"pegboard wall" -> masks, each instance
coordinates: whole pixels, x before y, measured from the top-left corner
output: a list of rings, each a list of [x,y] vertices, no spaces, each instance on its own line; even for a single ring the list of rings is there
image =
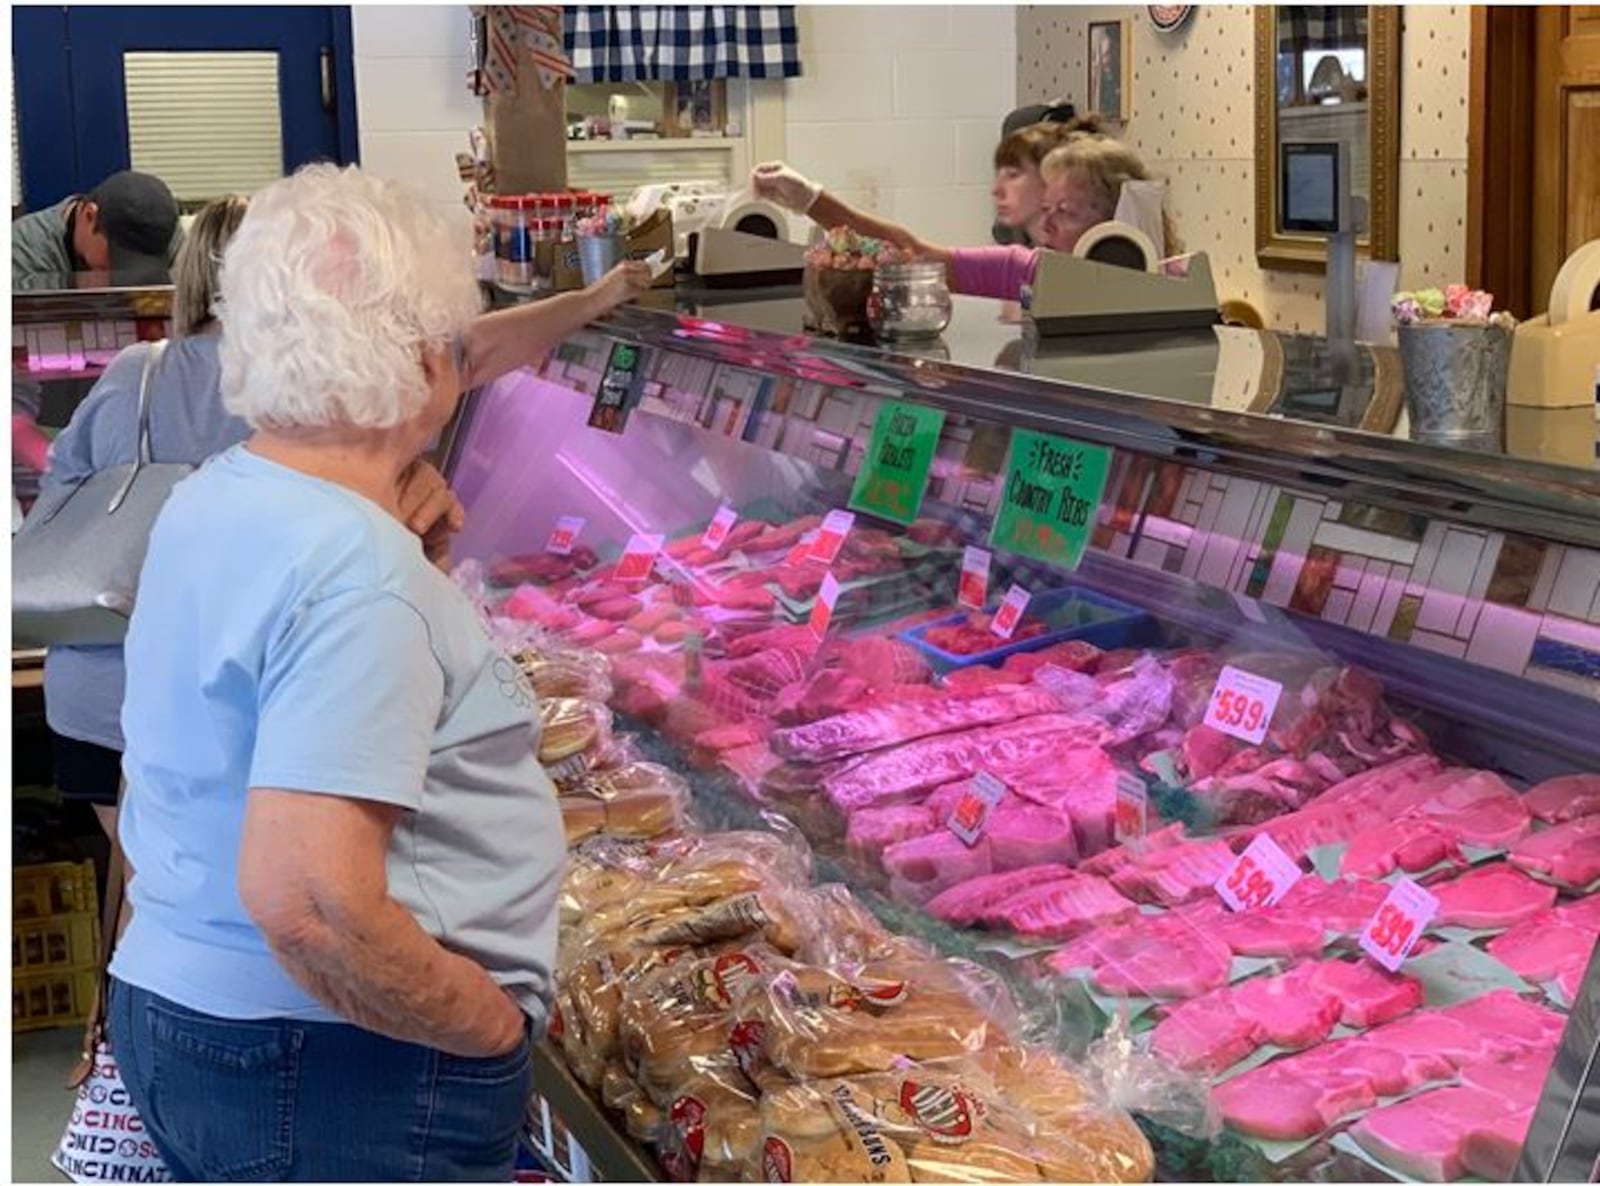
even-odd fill
[[[1200,5],[1183,29],[1169,35],[1154,30],[1144,6],[1074,6],[1024,5],[1017,8],[1018,104],[1061,98],[1086,106],[1088,24],[1098,21],[1126,19],[1132,28],[1131,116],[1120,134],[1169,185],[1170,206],[1186,249],[1208,251],[1222,299],[1241,298],[1252,302],[1274,328],[1320,333],[1324,323],[1321,276],[1261,270],[1255,260],[1254,197],[1254,9],[1243,5]],[[1402,288],[1462,281],[1465,273],[1470,8],[1464,6],[1404,6],[1402,15],[1400,101],[1399,238]]]

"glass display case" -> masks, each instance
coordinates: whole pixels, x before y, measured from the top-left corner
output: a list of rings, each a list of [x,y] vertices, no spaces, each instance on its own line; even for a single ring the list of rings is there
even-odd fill
[[[1589,419],[1582,464],[1441,450],[1405,441],[1393,353],[1368,350],[1357,387],[1333,388],[1308,340],[1228,329],[1040,342],[984,302],[958,300],[952,329],[930,348],[881,348],[803,336],[797,300],[626,309],[570,340],[544,363],[471,392],[440,450],[468,518],[456,544],[457,578],[482,598],[497,627],[607,654],[617,726],[690,781],[700,824],[725,829],[785,816],[807,836],[823,879],[843,881],[890,927],[994,970],[1023,1003],[1035,1032],[1075,1058],[1109,1027],[1210,1101],[1210,1123],[1189,1124],[1131,1105],[1155,1145],[1158,1177],[1347,1180],[1588,1177],[1600,1145],[1593,1076],[1600,836],[1600,486]],[[558,1110],[612,1176],[642,1172],[604,1110],[562,1071]]]

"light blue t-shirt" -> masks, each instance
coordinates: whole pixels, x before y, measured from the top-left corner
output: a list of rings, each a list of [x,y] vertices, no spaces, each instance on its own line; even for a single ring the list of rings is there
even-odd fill
[[[197,464],[248,438],[249,424],[225,411],[220,394],[219,336],[209,333],[172,340],[152,378],[150,392],[151,453],[154,461]],[[134,461],[137,454],[138,390],[150,344],[138,343],[117,354],[52,445],[50,468],[40,485],[43,491],[80,483],[97,472]],[[44,680],[47,721],[57,734],[121,751],[123,744],[120,723],[124,682],[123,648],[119,645],[50,648],[46,656]]]
[[[131,868],[132,924],[117,947],[112,970],[122,980],[214,1016],[340,1020],[297,985],[276,960],[239,900],[237,862],[248,787],[270,787],[396,804],[408,811],[393,836],[387,863],[388,890],[444,947],[477,961],[542,1025],[551,988],[564,834],[552,784],[536,760],[538,731],[533,694],[514,663],[495,652],[477,612],[450,580],[426,561],[417,538],[376,505],[348,490],[276,464],[240,446],[218,456],[176,488],[155,527],[126,644],[128,680],[124,713],[126,790],[119,831]]]

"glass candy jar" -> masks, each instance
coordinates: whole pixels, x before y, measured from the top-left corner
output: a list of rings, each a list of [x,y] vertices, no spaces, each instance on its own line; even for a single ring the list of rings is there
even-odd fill
[[[868,316],[876,336],[888,340],[924,340],[938,337],[949,324],[952,314],[952,300],[947,286],[945,265],[937,262],[910,262],[880,265],[875,271],[872,294],[868,304]]]

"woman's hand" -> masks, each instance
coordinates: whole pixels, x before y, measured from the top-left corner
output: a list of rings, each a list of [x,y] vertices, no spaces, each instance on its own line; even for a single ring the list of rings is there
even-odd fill
[[[427,462],[419,459],[402,472],[398,500],[399,515],[405,526],[421,538],[425,554],[431,562],[442,569],[448,568],[450,543],[466,522],[463,506],[437,469]]]
[[[642,261],[626,260],[613,268],[593,286],[593,290],[601,299],[606,310],[616,307],[642,294],[652,286],[653,278],[650,266]]]
[[[821,185],[811,181],[783,162],[768,162],[757,165],[752,171],[749,184],[757,197],[773,201],[787,210],[802,215],[808,213],[822,191]]]

